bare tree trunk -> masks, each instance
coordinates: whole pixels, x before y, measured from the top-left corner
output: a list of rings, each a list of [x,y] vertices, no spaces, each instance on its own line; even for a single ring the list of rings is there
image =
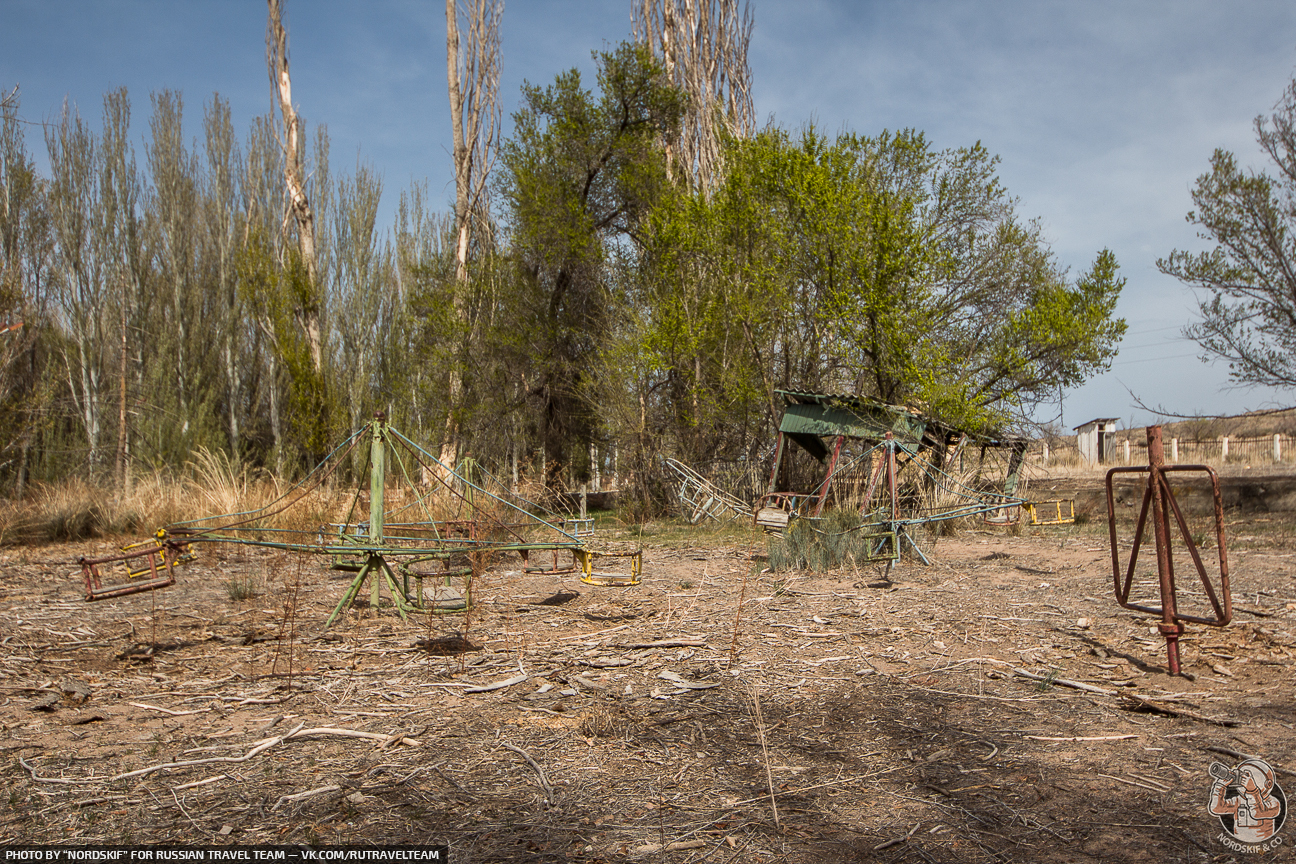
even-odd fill
[[[723,132],[741,137],[751,136],[755,127],[747,52],[753,25],[752,12],[744,1],[741,11],[738,0],[639,0],[633,8],[633,35],[661,59],[671,82],[690,96],[689,107],[682,124],[678,141],[665,142],[673,176],[681,172],[688,185],[708,195],[720,181]]]
[[[279,400],[278,369],[273,352],[268,357],[268,383],[270,418],[272,434],[275,444],[274,453],[275,477],[282,477],[284,472],[284,464],[283,439]]]
[[[115,471],[119,489],[123,495],[127,492],[127,392],[128,354],[129,350],[128,339],[128,321],[127,306],[123,297],[120,315],[120,349],[118,438]]]
[[[45,127],[51,170],[49,208],[57,252],[56,266],[62,271],[57,298],[72,339],[61,350],[70,396],[84,429],[87,451],[85,467],[92,478],[100,471],[101,380],[108,295],[106,281],[104,204],[98,175],[101,163],[97,142],[78,116],[73,116],[66,105],[60,124]]]
[[[267,60],[272,86],[277,96],[284,127],[283,140],[285,184],[288,194],[288,211],[285,215],[285,234],[289,215],[296,222],[300,253],[312,287],[318,286],[314,217],[305,188],[304,149],[299,118],[292,104],[286,29],[283,24],[281,0],[268,0]],[[300,312],[300,320],[310,349],[313,368],[318,375],[322,370],[322,334],[318,307],[310,304]]]
[[[486,183],[497,149],[500,112],[498,106],[500,27],[503,8],[502,0],[466,0],[467,43],[461,54],[460,16],[455,0],[447,0],[447,73],[453,132],[453,157],[456,179],[456,279],[461,282],[467,280],[467,262],[475,223],[484,221],[487,212]]]
[[[453,157],[456,181],[455,225],[456,289],[454,296],[456,315],[465,333],[464,343],[469,343],[467,303],[468,265],[474,227],[487,219],[486,182],[498,142],[499,113],[498,100],[500,25],[503,8],[503,0],[465,0],[466,44],[461,52],[460,11],[456,0],[446,0],[448,92],[453,126]],[[462,361],[451,365],[449,376],[449,404],[440,460],[450,466],[456,458],[459,438],[459,412],[463,398]],[[458,358],[466,363],[466,354]]]
[[[204,119],[208,175],[205,199],[209,237],[214,241],[217,273],[216,280],[221,295],[217,307],[222,314],[220,325],[222,330],[221,357],[227,406],[227,431],[232,455],[236,461],[241,457],[241,418],[240,403],[243,378],[237,362],[239,329],[241,313],[236,281],[233,272],[233,257],[237,239],[236,179],[239,161],[228,102],[216,95],[211,102]]]

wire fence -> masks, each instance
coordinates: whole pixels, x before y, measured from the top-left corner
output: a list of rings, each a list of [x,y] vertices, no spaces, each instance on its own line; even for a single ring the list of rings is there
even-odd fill
[[[1260,436],[1223,436],[1201,439],[1191,439],[1168,436],[1163,439],[1166,462],[1170,464],[1205,464],[1216,468],[1289,465],[1296,470],[1296,435],[1277,434]],[[1023,474],[1015,493],[1026,496],[1031,469],[1063,470],[1105,469],[1122,465],[1148,465],[1147,444],[1141,429],[1106,435],[1100,464],[1088,464],[1082,458],[1074,437],[1032,441],[1024,454],[1027,471]],[[744,461],[712,460],[688,466],[724,491],[748,503],[756,502],[766,490],[773,457]],[[1008,454],[995,452],[979,457],[972,447],[956,456],[947,468],[974,485],[998,482],[995,488],[1002,488]],[[843,452],[829,505],[839,505],[854,500],[867,484],[873,465],[867,461],[851,463],[853,453]],[[823,477],[824,466],[807,457],[810,467],[791,480],[791,487],[808,493]]]
[[[1205,439],[1184,439],[1165,436],[1163,443],[1166,461],[1171,464],[1205,464],[1219,467],[1226,464],[1244,467],[1256,465],[1296,464],[1296,437],[1284,433],[1254,437],[1222,436]],[[1032,442],[1026,453],[1029,463],[1051,468],[1082,467],[1086,465],[1073,438]],[[1126,433],[1115,433],[1105,437],[1101,465],[1148,465],[1147,442],[1139,431]]]

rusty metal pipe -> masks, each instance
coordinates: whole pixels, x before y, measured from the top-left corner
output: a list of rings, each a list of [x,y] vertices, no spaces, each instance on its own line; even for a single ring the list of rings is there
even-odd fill
[[[846,436],[838,435],[834,446],[817,502],[811,515],[815,517],[820,516],[825,505],[827,497],[831,487],[834,474]]]
[[[1106,473],[1106,485],[1112,562],[1113,584],[1118,604],[1123,608],[1160,616],[1158,630],[1166,640],[1168,668],[1172,675],[1180,674],[1179,640],[1183,633],[1185,621],[1223,627],[1231,620],[1232,611],[1222,501],[1217,474],[1207,466],[1169,466],[1165,465],[1161,426],[1149,426],[1146,431],[1148,444],[1149,464],[1146,468],[1113,468]],[[1172,472],[1203,471],[1209,476],[1214,494],[1215,526],[1220,565],[1220,584],[1218,593],[1208,576],[1187,522],[1165,475]],[[1178,609],[1170,527],[1172,513],[1212,608],[1214,618],[1180,613]],[[1128,565],[1122,569],[1117,533],[1113,477],[1125,473],[1147,473],[1147,478]],[[1152,518],[1156,551],[1161,607],[1154,607],[1130,602],[1129,598],[1149,512]]]
[[[1147,427],[1146,431],[1149,459],[1149,473],[1154,537],[1157,551],[1158,578],[1162,602],[1162,621],[1158,629],[1166,640],[1168,667],[1171,675],[1180,675],[1180,664],[1178,640],[1183,631],[1183,625],[1176,619],[1176,602],[1168,519],[1168,490],[1161,472],[1165,464],[1160,425]]]

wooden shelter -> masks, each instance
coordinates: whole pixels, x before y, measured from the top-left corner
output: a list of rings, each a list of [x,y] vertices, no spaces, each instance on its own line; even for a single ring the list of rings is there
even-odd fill
[[[1096,418],[1074,428],[1077,440],[1077,446],[1081,461],[1089,465],[1103,464],[1112,461],[1113,455],[1117,418]]]

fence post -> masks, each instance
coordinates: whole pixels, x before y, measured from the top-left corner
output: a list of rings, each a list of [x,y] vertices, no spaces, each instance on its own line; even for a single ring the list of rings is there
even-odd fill
[[[1171,461],[1176,464],[1179,460],[1178,443],[1177,437],[1171,439]]]
[[[1273,437],[1273,461],[1276,463],[1282,461],[1281,440],[1281,434],[1275,434]]]
[[[1229,439],[1227,435],[1223,435],[1221,438],[1221,449],[1222,453],[1221,458],[1221,462],[1227,461],[1229,453]]]
[[[1047,466],[1049,459],[1049,446],[1046,440],[1043,444],[1043,448],[1042,465]],[[1275,436],[1275,452],[1277,452],[1277,436]]]
[[[1123,441],[1124,461],[1126,465],[1129,465],[1131,460],[1130,440],[1128,438]]]

